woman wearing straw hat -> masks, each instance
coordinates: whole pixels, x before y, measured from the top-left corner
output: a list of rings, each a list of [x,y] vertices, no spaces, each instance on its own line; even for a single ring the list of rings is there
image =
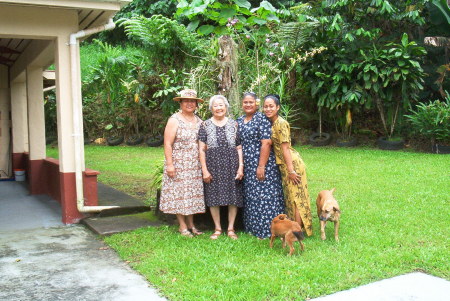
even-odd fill
[[[199,161],[198,136],[199,125],[203,122],[199,117],[194,114],[199,102],[203,102],[203,100],[197,97],[196,91],[191,89],[186,89],[181,91],[180,97],[175,97],[174,100],[180,102],[180,111],[172,115],[169,119],[166,126],[164,136],[164,148],[165,160],[160,203],[160,210],[165,213],[170,214],[176,214],[179,225],[179,231],[181,235],[189,237],[202,234],[194,225],[193,218],[193,214],[204,213],[205,209],[202,174],[201,165]]]

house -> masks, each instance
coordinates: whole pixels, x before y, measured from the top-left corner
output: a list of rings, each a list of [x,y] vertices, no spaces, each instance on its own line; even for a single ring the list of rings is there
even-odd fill
[[[76,223],[82,218],[84,213],[95,212],[105,209],[104,206],[97,206],[97,172],[85,168],[84,159],[84,152],[79,51],[79,41],[91,34],[114,27],[112,17],[131,0],[81,0],[77,1],[69,0],[22,0],[14,1],[0,0],[0,178],[12,177],[13,170],[22,169],[26,170],[28,187],[31,194],[47,194],[60,202],[62,210],[62,221],[67,224]],[[57,125],[59,160],[46,157],[46,146],[43,87],[44,83],[44,71],[51,65],[55,66],[54,72],[57,108]]]

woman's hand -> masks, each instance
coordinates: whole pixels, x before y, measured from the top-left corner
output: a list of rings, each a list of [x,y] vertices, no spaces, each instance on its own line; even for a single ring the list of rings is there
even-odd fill
[[[258,165],[257,169],[256,174],[258,180],[260,181],[264,181],[265,179],[265,167],[259,167]]]
[[[289,173],[288,177],[290,181],[296,185],[300,184],[301,180],[300,174],[299,176],[294,170],[293,172],[289,172]]]
[[[242,180],[242,179],[244,175],[243,170],[243,166],[239,166],[238,171],[237,169],[237,173],[235,179],[236,180]]]
[[[170,178],[174,178],[176,173],[175,170],[175,169],[173,164],[170,164],[166,166],[166,170],[167,174]]]
[[[208,184],[212,181],[212,177],[210,173],[209,174],[209,170],[208,172],[207,170],[203,172],[203,181]]]

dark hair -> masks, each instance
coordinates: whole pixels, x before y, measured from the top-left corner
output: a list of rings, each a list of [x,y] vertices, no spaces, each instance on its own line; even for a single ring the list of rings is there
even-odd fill
[[[273,99],[276,104],[276,105],[280,106],[280,96],[276,94],[269,94],[264,97],[264,101],[268,98]]]
[[[250,96],[254,98],[255,99],[257,99],[257,97],[256,93],[252,92],[245,92],[243,95],[244,99],[246,96]]]

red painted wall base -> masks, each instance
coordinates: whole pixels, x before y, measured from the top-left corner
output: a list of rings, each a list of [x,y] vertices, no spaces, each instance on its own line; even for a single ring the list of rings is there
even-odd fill
[[[29,157],[27,153],[13,153],[13,169],[25,169],[26,171],[29,188],[31,194],[47,194],[60,203],[62,210],[62,223],[69,224],[77,223],[85,216],[77,210],[75,176],[75,172],[65,173],[59,172],[59,160],[52,158],[48,158],[41,160],[28,160]],[[94,170],[87,169],[83,174],[84,197],[86,206],[98,206],[97,176],[99,172]]]

